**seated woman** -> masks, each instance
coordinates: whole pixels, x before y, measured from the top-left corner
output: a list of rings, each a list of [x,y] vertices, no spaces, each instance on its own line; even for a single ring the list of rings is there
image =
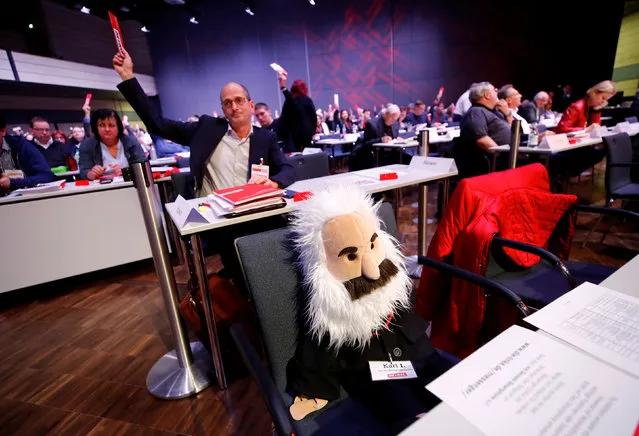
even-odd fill
[[[607,80],[595,85],[588,90],[585,97],[573,103],[565,110],[559,123],[555,129],[555,133],[566,133],[585,129],[589,132],[600,125],[601,121],[601,109],[606,106],[607,102],[616,92],[616,88],[614,82]]]
[[[586,97],[573,103],[565,110],[559,123],[555,129],[555,133],[568,133],[585,129],[588,133],[601,124],[601,109],[606,106],[607,102],[616,92],[616,88],[614,82],[607,80],[594,85],[587,91]],[[550,166],[550,174],[559,179],[577,176],[589,168],[593,167],[605,157],[605,151],[589,146],[565,152],[558,153],[552,156]]]
[[[98,109],[91,114],[91,128],[95,136],[85,139],[80,146],[80,178],[94,180],[106,174],[117,176],[122,175],[122,168],[128,167],[130,162],[139,162],[146,159],[141,145],[133,135],[125,135],[122,122],[117,112],[111,109]]]

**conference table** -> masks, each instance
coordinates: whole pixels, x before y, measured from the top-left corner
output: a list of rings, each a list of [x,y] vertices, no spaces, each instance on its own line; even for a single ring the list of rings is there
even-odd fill
[[[457,175],[457,171],[452,164],[453,159],[447,159],[451,164],[446,169],[432,170],[415,169],[405,165],[393,165],[299,181],[286,188],[295,192],[318,191],[328,188],[333,185],[359,186],[364,191],[372,194],[416,185],[420,186],[420,211],[425,209],[427,183],[440,180],[447,184],[450,177]],[[187,211],[181,210],[181,206],[174,202],[164,205],[172,222],[181,236],[182,252],[187,254],[191,252],[186,245],[187,240],[190,241],[193,257],[187,264],[192,275],[196,276],[202,292],[210,296],[205,260],[203,253],[201,235],[204,232],[264,218],[289,213],[300,204],[288,198],[284,207],[231,218],[217,217],[210,208],[201,213],[206,217],[207,223],[188,222],[181,227],[177,224],[180,220],[179,216]],[[226,380],[217,333],[212,312],[212,305],[204,304],[205,308],[208,312],[207,318],[211,320],[209,328],[209,336],[211,343],[212,356],[219,388],[226,389]],[[419,216],[420,224],[418,233],[420,254],[425,255],[426,248],[425,217]],[[205,197],[187,200],[189,207],[197,209],[200,204],[207,201]],[[396,173],[397,179],[387,180],[380,180],[380,174]]]
[[[152,255],[136,190],[131,182],[117,180],[108,184],[89,182],[88,186],[76,186],[76,182],[66,182],[63,189],[17,196],[13,194],[0,199],[0,221],[5,229],[3,233],[3,260],[0,264],[0,292],[6,292],[117,266],[150,258]]]
[[[464,417],[450,406],[442,402],[402,432],[400,436],[421,436],[427,434],[431,436],[447,436],[451,435],[460,436],[483,436],[484,434],[474,426]],[[639,298],[639,286],[636,285],[639,278],[639,255],[637,255],[605,280],[600,283],[600,285],[609,289],[632,296]],[[538,329],[538,333],[566,344],[566,343]]]
[[[546,148],[538,146],[533,147],[527,146],[521,146],[517,149],[519,154],[542,155],[545,160],[546,166],[548,166],[552,155],[558,153],[568,151],[585,147],[598,145],[603,143],[602,137],[579,137],[585,134],[585,130],[569,133],[569,138],[576,137],[576,142],[562,146],[553,148]],[[490,148],[489,151],[492,155],[492,166],[493,172],[496,165],[497,156],[502,153],[510,152],[510,145],[506,144]],[[639,123],[629,124],[627,132],[630,137],[639,134]],[[615,134],[614,127],[607,129],[610,135]]]

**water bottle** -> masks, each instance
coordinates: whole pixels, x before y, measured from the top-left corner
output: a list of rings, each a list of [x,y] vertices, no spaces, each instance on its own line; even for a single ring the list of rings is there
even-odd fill
[[[353,125],[353,133],[358,133],[358,126],[355,122]]]
[[[536,147],[538,145],[538,141],[537,124],[534,123],[530,125],[530,133],[528,139],[528,146],[532,148]]]

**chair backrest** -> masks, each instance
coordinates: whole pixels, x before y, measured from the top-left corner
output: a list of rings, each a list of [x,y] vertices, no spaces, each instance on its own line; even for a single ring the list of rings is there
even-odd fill
[[[606,147],[607,157],[607,163],[605,179],[606,192],[609,199],[612,193],[616,190],[630,183],[631,183],[631,171],[630,167],[616,167],[610,164],[632,163],[632,143],[627,133],[620,133],[603,137],[603,141]]]
[[[490,173],[490,162],[484,154],[480,160],[477,159],[475,153],[468,153],[468,147],[475,147],[475,144],[470,145],[464,141],[461,137],[453,138],[453,157],[458,169],[458,177],[461,179]]]
[[[292,246],[290,229],[284,228],[238,238],[235,242],[236,248],[248,290],[250,294],[255,308],[262,333],[262,337],[273,378],[279,391],[284,394],[286,387],[286,365],[295,352],[298,333],[298,315],[297,298],[299,290],[300,277],[296,265],[296,256]],[[383,203],[378,214],[383,221],[383,226],[387,232],[396,237],[397,227],[392,208],[389,203]]]
[[[176,159],[176,164],[178,168],[189,168],[190,166],[190,158],[186,157],[188,158],[180,158]]]
[[[321,151],[321,153],[316,153],[305,155],[297,155],[288,157],[289,162],[294,168],[296,175],[296,180],[303,180],[326,176],[329,175],[329,155]]]
[[[625,120],[626,121],[631,124],[636,123],[638,123],[639,121],[637,117],[638,116],[633,116],[629,117],[626,117]]]
[[[171,176],[171,180],[175,194],[180,195],[187,200],[195,198],[195,181],[193,176],[189,173],[172,173]]]

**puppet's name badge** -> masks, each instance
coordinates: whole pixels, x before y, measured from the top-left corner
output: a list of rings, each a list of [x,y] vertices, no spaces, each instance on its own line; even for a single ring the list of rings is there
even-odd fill
[[[372,379],[374,381],[418,378],[410,361],[369,361],[369,363]]]
[[[251,178],[258,176],[262,176],[268,178],[269,178],[269,167],[268,165],[258,164],[252,164],[251,167]]]

